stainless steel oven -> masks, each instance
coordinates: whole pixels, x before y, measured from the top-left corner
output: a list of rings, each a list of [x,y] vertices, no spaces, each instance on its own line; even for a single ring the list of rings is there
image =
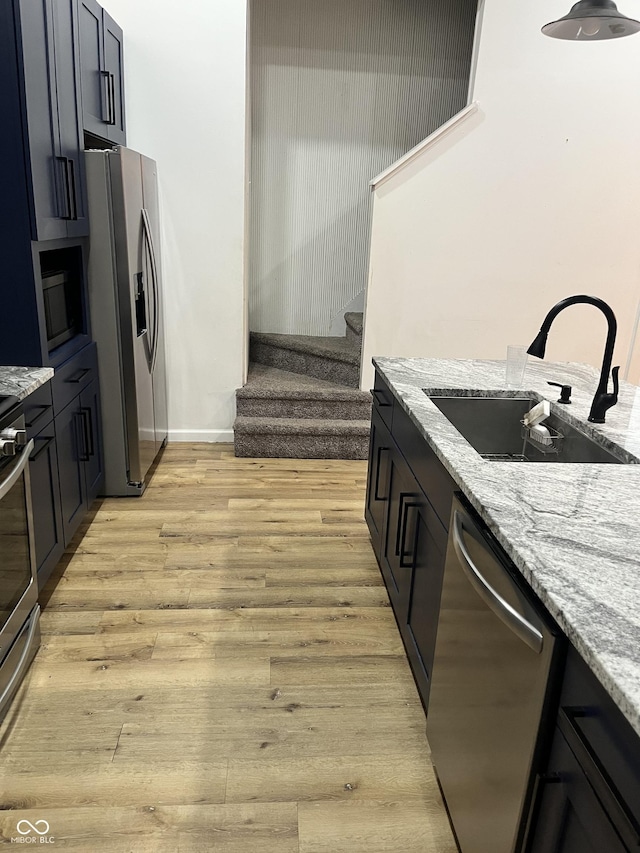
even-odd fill
[[[36,652],[40,641],[38,595],[33,538],[33,530],[28,461],[33,448],[33,441],[27,442],[24,419],[20,404],[15,397],[0,397],[0,720],[4,715],[24,675]]]

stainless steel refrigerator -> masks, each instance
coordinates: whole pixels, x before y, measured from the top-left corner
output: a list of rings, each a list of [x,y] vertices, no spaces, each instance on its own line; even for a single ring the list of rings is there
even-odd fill
[[[90,230],[88,293],[92,335],[97,345],[102,404],[102,419],[105,465],[105,495],[123,496],[143,494],[146,476],[167,436],[167,403],[160,259],[159,209],[156,165],[154,161],[130,149],[122,147],[112,150],[86,151]]]

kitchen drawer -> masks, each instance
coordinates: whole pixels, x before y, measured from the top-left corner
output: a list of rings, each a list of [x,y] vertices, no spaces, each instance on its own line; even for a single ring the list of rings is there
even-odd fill
[[[394,407],[394,396],[383,379],[382,379],[376,371],[374,386],[372,393],[374,409],[378,412],[382,420],[387,427],[391,430]]]
[[[455,483],[408,415],[399,404],[394,409],[392,434],[419,483],[432,505],[441,523],[448,529],[453,492],[457,487]]]
[[[54,414],[58,414],[88,386],[97,376],[97,366],[96,347],[93,343],[85,347],[57,369],[52,380]]]
[[[52,381],[48,381],[23,400],[23,407],[28,438],[32,438],[51,421],[54,415],[52,393]]]

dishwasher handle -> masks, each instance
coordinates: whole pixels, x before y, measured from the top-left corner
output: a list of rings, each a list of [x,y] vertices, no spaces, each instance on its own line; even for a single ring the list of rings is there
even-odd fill
[[[489,608],[524,642],[539,655],[543,649],[543,635],[494,590],[480,572],[473,562],[464,542],[463,533],[463,514],[455,509],[452,541],[460,564],[468,579],[478,594]]]

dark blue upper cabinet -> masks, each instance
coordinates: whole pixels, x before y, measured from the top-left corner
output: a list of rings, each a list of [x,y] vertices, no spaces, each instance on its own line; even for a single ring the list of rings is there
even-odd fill
[[[123,67],[123,34],[121,28],[95,0],[77,0],[78,26],[80,37],[80,56],[82,87],[82,110],[84,131],[118,144],[125,144],[124,86]]]
[[[84,171],[84,136],[82,130],[82,118],[79,56],[80,50],[76,18],[74,12],[75,0],[53,0],[53,14],[55,45],[55,56],[57,111],[60,156],[66,162],[69,175],[69,196],[72,206],[67,224],[67,236],[76,237],[88,234],[86,183]]]
[[[19,72],[23,80],[22,117],[24,138],[27,144],[27,162],[29,170],[32,239],[39,241],[88,235],[82,135],[80,117],[79,43],[75,20],[73,0],[14,0],[15,23],[17,35]]]
[[[110,80],[112,109],[111,122],[108,137],[111,141],[125,145],[126,139],[124,96],[123,34],[122,30],[112,18],[103,10],[105,65]]]

